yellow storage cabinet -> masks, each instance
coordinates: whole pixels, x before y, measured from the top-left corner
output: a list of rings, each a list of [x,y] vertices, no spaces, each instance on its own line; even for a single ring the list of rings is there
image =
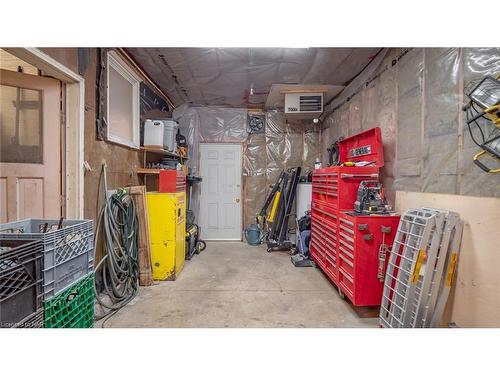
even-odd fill
[[[152,268],[154,280],[176,280],[183,267],[185,259],[185,219],[186,201],[185,192],[172,193],[147,192],[146,196],[149,221],[149,225],[151,248]]]

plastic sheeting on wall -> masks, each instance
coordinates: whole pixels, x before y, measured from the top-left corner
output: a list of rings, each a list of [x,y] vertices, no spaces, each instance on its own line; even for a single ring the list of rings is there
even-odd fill
[[[398,123],[397,152],[395,190],[417,191],[421,191],[422,185],[421,172],[422,174],[422,151],[421,147],[422,129],[422,92],[423,70],[423,49],[413,49],[397,64],[398,74],[397,86],[398,98],[397,115]]]
[[[243,157],[243,174],[244,194],[243,198],[244,208],[244,218],[243,222],[245,227],[252,222],[261,208],[268,191],[267,178],[267,165],[266,142],[266,136],[263,132],[259,134],[249,134],[247,139],[246,146]]]
[[[319,135],[321,126],[313,124],[312,120],[287,120],[282,112],[272,111],[266,112],[266,147],[268,163],[267,167],[268,181],[273,184],[278,177],[281,170],[301,166],[303,169],[302,174],[304,175],[314,168],[315,159],[320,156],[320,142]]]
[[[319,125],[312,124],[312,120],[286,120],[283,113],[275,111],[266,113],[266,123],[264,133],[256,134],[248,134],[246,129],[247,111],[243,109],[204,107],[191,107],[184,105],[174,110],[173,116],[178,122],[182,134],[186,136],[189,145],[188,156],[188,164],[192,174],[199,175],[199,142],[212,142],[216,143],[235,142],[244,144],[243,163],[243,206],[244,218],[243,222],[245,227],[254,220],[261,208],[271,185],[275,183],[280,173],[284,169],[301,166],[303,170],[302,175],[306,174],[313,169],[315,159],[320,157]],[[199,217],[199,191],[197,187],[193,192],[191,206],[196,216]]]
[[[385,166],[382,170],[382,180],[389,198],[393,197],[396,190],[500,197],[500,175],[486,174],[473,164],[472,157],[478,150],[465,127],[465,118],[462,107],[468,99],[463,95],[462,88],[473,79],[500,74],[500,48],[435,48],[421,49],[414,48],[399,59],[400,50],[392,49],[382,65],[382,74],[372,81],[359,93],[328,116],[323,123],[330,128],[328,144],[323,143],[324,148],[341,136],[351,135],[359,129],[364,130],[374,126],[381,126],[384,145]]]
[[[328,142],[323,141],[323,162],[326,163],[328,155],[325,149],[340,138],[344,138],[375,127],[381,128],[384,145],[384,160],[386,167],[382,169],[381,180],[386,188],[386,194],[390,203],[394,204],[395,195],[393,187],[394,181],[393,167],[395,158],[396,136],[396,107],[395,70],[387,68],[392,66],[392,61],[396,58],[397,50],[391,50],[385,57],[379,70],[380,74],[347,102],[324,119],[324,137],[328,137]]]
[[[247,135],[246,129],[247,115],[247,109],[242,109],[201,107],[197,108],[200,119],[199,142],[245,142]]]
[[[457,176],[458,162],[459,102],[459,78],[458,74],[459,58],[459,50],[455,48],[424,49],[424,79],[423,140],[422,191],[437,193],[445,192],[454,194],[458,193]]]

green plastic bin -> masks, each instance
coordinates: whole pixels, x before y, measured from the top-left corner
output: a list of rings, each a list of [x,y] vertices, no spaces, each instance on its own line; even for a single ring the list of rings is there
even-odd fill
[[[53,297],[48,300],[44,301],[44,310],[45,328],[89,328],[93,327],[94,317],[94,274],[91,273],[68,287]]]

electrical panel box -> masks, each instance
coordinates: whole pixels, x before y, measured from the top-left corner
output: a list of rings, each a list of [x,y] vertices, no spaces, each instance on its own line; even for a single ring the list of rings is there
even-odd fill
[[[146,197],[148,212],[153,278],[155,280],[175,280],[179,275],[183,267],[185,259],[186,208],[186,197],[185,192],[172,193],[147,192]]]

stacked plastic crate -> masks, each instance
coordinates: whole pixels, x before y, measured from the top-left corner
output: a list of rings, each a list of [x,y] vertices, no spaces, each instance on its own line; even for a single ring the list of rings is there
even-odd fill
[[[43,247],[41,241],[14,239],[0,239],[0,327],[4,328],[13,327],[43,327],[42,259],[42,255]]]
[[[355,306],[365,306],[380,305],[385,268],[385,264],[381,264],[382,252],[387,249],[386,245],[392,244],[399,221],[399,215],[360,215],[352,213],[360,182],[364,180],[379,180],[379,169],[384,165],[383,147],[380,128],[377,127],[350,137],[339,142],[339,162],[365,162],[365,166],[334,166],[315,170],[313,174],[312,197],[311,209],[312,213],[310,252],[314,260],[336,286],[341,294],[347,296]]]
[[[22,294],[25,287],[18,280],[23,274],[26,280],[30,275],[33,284],[40,287],[40,296],[32,302],[36,309],[22,322],[22,326],[31,326],[51,328],[84,328],[93,326],[94,310],[94,237],[92,220],[63,220],[28,219],[0,225],[0,237],[2,252],[0,256],[1,282],[1,292],[11,296],[2,307],[1,323],[4,318],[10,320],[9,326],[16,326],[12,322],[13,318],[7,318],[7,314],[17,314],[27,308],[28,298],[22,299],[22,307],[15,302],[13,297]],[[29,267],[25,257],[20,257],[20,248],[28,246],[37,247],[41,255],[37,258],[40,263],[40,276]],[[20,277],[14,276],[13,270],[18,270]],[[40,320],[41,314],[43,310],[43,325]],[[4,301],[4,294],[0,301]],[[14,280],[16,284],[12,287]]]

